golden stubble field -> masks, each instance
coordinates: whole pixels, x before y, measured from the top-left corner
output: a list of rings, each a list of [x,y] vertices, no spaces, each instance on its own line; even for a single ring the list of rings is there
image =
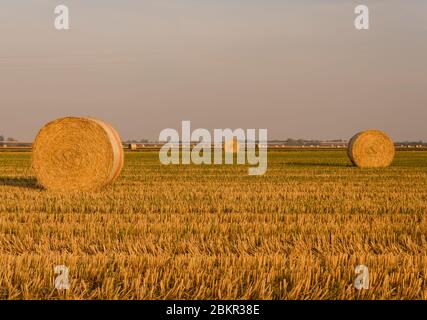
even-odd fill
[[[427,152],[399,152],[392,167],[380,170],[360,169],[351,166],[344,151],[269,151],[269,170],[265,176],[248,176],[246,166],[164,166],[159,163],[157,152],[143,152],[127,153],[124,171],[118,181],[104,191],[96,193],[62,194],[49,193],[38,187],[30,166],[31,153],[0,152],[0,298],[9,299],[427,299]],[[70,288],[67,292],[54,289],[55,265],[65,265],[69,268]],[[355,267],[358,263],[369,267],[370,289],[358,291],[354,287]]]

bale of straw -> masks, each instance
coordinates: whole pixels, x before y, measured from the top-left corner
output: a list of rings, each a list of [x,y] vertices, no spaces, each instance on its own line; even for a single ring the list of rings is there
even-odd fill
[[[137,150],[137,144],[129,144],[129,148],[132,152],[133,151]]]
[[[233,139],[225,141],[224,144],[224,151],[227,153],[236,153],[240,150],[240,146],[236,137],[233,138]]]
[[[347,152],[350,159],[353,164],[361,168],[381,168],[388,167],[394,159],[395,153],[395,149],[393,141],[383,132],[378,130],[367,130],[369,131],[364,131],[357,134],[349,141]]]
[[[110,125],[97,119],[87,118],[66,117],[50,122],[40,130],[33,145],[32,165],[40,185],[49,190],[66,192],[71,191],[87,191],[98,190],[113,182],[119,176],[124,164],[124,155],[120,137],[115,129]]]

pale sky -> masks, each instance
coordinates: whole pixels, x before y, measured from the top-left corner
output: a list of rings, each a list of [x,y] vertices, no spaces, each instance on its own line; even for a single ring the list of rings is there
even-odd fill
[[[169,127],[179,129],[182,120],[190,120],[193,128],[268,128],[269,139],[304,138],[330,139],[335,138],[348,138],[360,130],[375,128],[386,131],[395,140],[427,140],[427,0],[374,0],[364,1],[342,0],[123,0],[119,1],[105,0],[3,0],[0,6],[0,134],[31,142],[44,123],[62,116],[92,116],[111,122],[124,139],[157,139],[161,130]],[[60,4],[69,5],[71,31],[57,31],[54,27],[54,7]],[[370,9],[370,31],[357,31],[354,27],[354,9],[357,4],[367,4]]]

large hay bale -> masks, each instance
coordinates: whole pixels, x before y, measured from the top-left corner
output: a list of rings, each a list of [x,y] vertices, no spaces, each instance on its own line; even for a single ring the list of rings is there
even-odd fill
[[[120,137],[113,127],[99,120],[88,118],[65,117],[51,122],[41,129],[33,145],[33,154],[32,165],[39,183],[48,190],[59,191],[85,191],[98,190],[113,182],[120,175],[124,162],[124,155]]]
[[[240,150],[240,146],[236,137],[235,137],[232,139],[228,140],[224,142],[224,151],[227,153],[236,153]]]
[[[129,150],[134,151],[136,151],[138,146],[136,145],[138,144],[132,144],[134,143],[130,144],[129,145]]]
[[[389,166],[394,159],[395,153],[395,149],[393,141],[384,133],[378,130],[367,130],[369,131],[364,131],[357,134],[350,140],[347,151],[349,157],[353,164],[361,168],[381,168]]]

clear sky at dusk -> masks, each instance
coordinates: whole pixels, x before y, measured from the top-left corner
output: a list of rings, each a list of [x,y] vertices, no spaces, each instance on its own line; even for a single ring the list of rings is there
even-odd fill
[[[161,130],[168,127],[179,128],[182,120],[191,120],[193,128],[268,128],[269,139],[290,138],[346,138],[363,129],[376,128],[384,130],[396,140],[427,140],[427,0],[372,0],[368,1],[334,0],[289,1],[267,0],[156,0],[132,1],[90,0],[25,1],[3,0],[0,13],[0,133],[30,142],[44,123],[61,116],[94,116],[112,123],[125,139],[157,138]],[[357,4],[366,4],[370,7],[371,28],[368,32],[354,29],[354,9]],[[57,31],[54,27],[54,7],[60,4],[69,5],[71,31]]]

